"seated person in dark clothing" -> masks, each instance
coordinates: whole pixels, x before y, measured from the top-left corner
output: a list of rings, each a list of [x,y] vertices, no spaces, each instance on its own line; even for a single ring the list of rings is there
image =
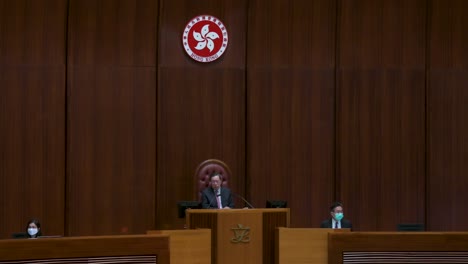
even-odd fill
[[[26,228],[27,230],[27,234],[28,238],[36,238],[41,236],[42,234],[41,229],[41,225],[39,221],[35,219],[33,219],[29,221]]]
[[[332,229],[348,228],[352,229],[352,223],[348,220],[344,219],[343,208],[342,204],[338,202],[334,202],[330,208],[330,213],[331,217],[329,219],[325,220],[321,223],[321,228],[334,228]]]
[[[225,209],[234,208],[234,203],[230,189],[222,187],[222,176],[218,173],[214,173],[210,175],[210,186],[203,190],[202,195],[202,208],[207,209],[211,208],[214,209]]]
[[[27,224],[25,230],[25,232],[15,233],[12,234],[12,238],[18,239],[23,238],[37,238],[41,236],[42,235],[41,230],[41,226],[39,221],[35,219],[31,219]]]

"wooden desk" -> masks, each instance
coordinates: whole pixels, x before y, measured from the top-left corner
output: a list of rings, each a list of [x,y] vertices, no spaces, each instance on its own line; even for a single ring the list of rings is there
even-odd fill
[[[153,230],[147,231],[147,234],[161,234],[168,235],[170,242],[170,264],[207,264],[211,263],[211,229],[186,229],[184,230]]]
[[[212,232],[212,263],[233,264],[243,263],[244,264],[269,264],[274,263],[275,238],[275,227],[289,227],[289,208],[276,208],[274,209],[231,209],[227,210],[207,209],[192,209],[186,211],[186,219],[187,227],[191,229],[198,228],[211,228]]]
[[[352,232],[348,233],[329,233],[329,263],[333,264],[352,263],[455,263],[468,263],[468,232]]]
[[[79,237],[48,238],[30,239],[12,239],[0,240],[0,263],[36,263],[40,260],[54,259],[54,263],[87,263],[107,260],[111,262],[124,261],[124,263],[146,263],[169,264],[169,235],[131,235],[129,236],[101,236]]]
[[[277,228],[275,240],[277,248],[275,252],[277,253],[275,259],[275,264],[308,264],[312,263],[317,264],[328,264],[328,234],[332,232],[349,232],[351,229],[340,229],[318,228]]]

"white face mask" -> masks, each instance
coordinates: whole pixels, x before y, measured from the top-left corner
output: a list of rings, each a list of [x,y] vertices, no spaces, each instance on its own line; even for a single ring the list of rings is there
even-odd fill
[[[33,236],[37,234],[38,233],[38,229],[36,228],[28,228],[28,234],[31,236]]]

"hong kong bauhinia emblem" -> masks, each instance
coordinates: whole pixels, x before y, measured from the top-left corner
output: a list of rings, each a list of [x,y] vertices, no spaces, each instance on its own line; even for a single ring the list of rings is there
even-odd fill
[[[234,233],[234,237],[231,238],[231,242],[234,243],[246,243],[250,242],[250,227],[245,226],[241,224],[238,224],[237,227],[231,228],[231,229]]]
[[[209,15],[202,15],[193,18],[189,21],[184,30],[182,38],[183,47],[188,55],[194,60],[205,63],[214,61],[221,57],[226,50],[228,45],[228,33],[223,23],[216,17]]]

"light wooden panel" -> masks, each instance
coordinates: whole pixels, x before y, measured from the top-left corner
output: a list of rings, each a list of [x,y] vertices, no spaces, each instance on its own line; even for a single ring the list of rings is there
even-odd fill
[[[274,238],[275,228],[280,227],[289,227],[290,222],[289,220],[290,212],[289,208],[274,208],[270,209],[236,209],[220,210],[214,209],[192,210],[187,210],[187,227],[192,229],[197,228],[211,228],[212,232],[212,257],[213,263],[236,263],[240,262],[245,263],[273,263],[275,254]]]
[[[153,230],[147,231],[147,234],[158,234],[169,235],[170,243],[170,264],[202,264],[211,263],[211,229],[194,229],[190,230],[186,230]]]
[[[218,214],[218,219],[217,244],[216,248],[217,252],[217,263],[228,263],[232,264],[237,263],[264,263],[262,253],[263,246],[262,236],[263,238],[262,211],[258,210],[249,210],[245,209],[239,213],[235,211],[223,211]],[[242,241],[235,242],[231,241],[234,239],[242,239]],[[246,228],[249,230],[234,230],[237,228],[242,229]]]
[[[139,257],[148,256],[156,256],[156,263],[161,264],[169,264],[169,237],[166,235],[133,235],[131,236],[100,236],[57,238],[24,239],[18,240],[0,240],[0,261],[8,263],[91,263],[87,261],[83,261],[83,258],[94,257],[100,257],[100,259],[95,259],[93,263],[97,262],[102,263],[108,258],[119,256],[127,257],[131,261],[133,256]],[[69,262],[66,258],[82,258],[80,262]],[[128,261],[124,263],[143,263],[139,262]]]
[[[275,259],[275,263],[280,264],[304,264],[308,263],[321,264],[328,264],[328,234],[331,232],[349,232],[349,229],[343,229],[337,230],[325,228],[278,228],[276,231],[276,236],[275,240],[277,249],[277,256]]]

